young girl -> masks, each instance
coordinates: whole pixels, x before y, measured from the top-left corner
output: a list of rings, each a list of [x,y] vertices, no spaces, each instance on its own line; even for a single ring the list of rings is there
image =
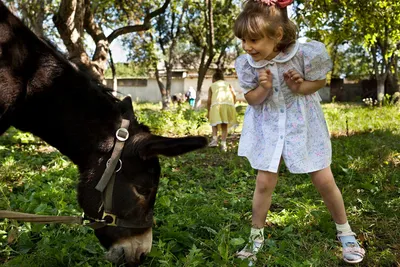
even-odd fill
[[[247,54],[237,57],[235,65],[239,81],[249,105],[246,111],[238,154],[247,157],[252,167],[258,170],[253,198],[252,228],[250,235],[250,243],[237,254],[241,258],[255,258],[255,254],[261,249],[264,239],[263,229],[267,213],[270,207],[272,194],[277,182],[279,166],[282,158],[291,173],[309,173],[313,183],[321,195],[336,224],[337,236],[343,246],[343,259],[350,263],[357,263],[363,260],[365,252],[359,245],[347,221],[342,195],[337,186],[330,168],[331,160],[331,146],[329,134],[320,104],[321,99],[316,91],[325,85],[326,74],[330,71],[332,65],[324,45],[315,41],[300,43],[296,40],[296,27],[288,17],[286,7],[294,0],[249,0],[244,2],[244,9],[236,20],[234,28],[235,34],[242,42],[242,46]]]
[[[227,151],[226,141],[228,130],[228,126],[234,126],[237,124],[236,117],[236,111],[235,106],[236,98],[235,93],[231,85],[224,80],[224,75],[220,70],[214,73],[212,80],[213,84],[210,86],[208,94],[207,108],[208,112],[207,117],[209,118],[210,124],[212,127],[212,140],[209,145],[209,147],[216,147],[218,144],[218,125],[221,129],[221,151]]]

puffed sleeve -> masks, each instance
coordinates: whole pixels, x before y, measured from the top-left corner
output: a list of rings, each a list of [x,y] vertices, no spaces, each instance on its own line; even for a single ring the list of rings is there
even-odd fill
[[[242,89],[244,94],[245,94],[254,89],[258,87],[258,75],[255,69],[249,65],[246,55],[241,55],[236,59],[235,63],[235,67],[238,78],[239,84]]]
[[[323,43],[315,41],[311,41],[304,43],[302,49],[303,53],[305,80],[312,81],[318,80],[322,80],[326,78],[326,74],[332,69],[332,62],[329,56],[325,46]]]

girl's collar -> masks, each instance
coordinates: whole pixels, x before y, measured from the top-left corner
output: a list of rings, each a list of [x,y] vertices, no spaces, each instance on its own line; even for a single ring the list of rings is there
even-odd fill
[[[257,68],[262,68],[268,65],[271,65],[275,63],[283,63],[289,61],[297,53],[299,46],[299,42],[297,41],[292,45],[284,52],[280,52],[276,57],[271,60],[266,60],[254,61],[251,56],[247,54],[247,58],[248,62],[252,67]]]

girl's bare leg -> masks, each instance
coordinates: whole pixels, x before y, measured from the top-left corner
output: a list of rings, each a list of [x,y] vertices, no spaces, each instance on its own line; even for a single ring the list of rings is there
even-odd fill
[[[212,126],[212,133],[213,139],[217,139],[218,137],[218,126]]]
[[[268,211],[270,207],[272,198],[272,194],[275,187],[277,183],[278,178],[278,174],[265,171],[258,170],[256,181],[256,186],[253,197],[252,212],[252,227],[250,235],[249,242],[241,251],[237,253],[237,256],[242,259],[249,258],[252,260],[255,260],[255,256],[259,251],[262,247],[264,240],[264,226]]]
[[[278,178],[278,173],[274,173],[265,171],[258,170],[256,181],[256,186],[253,197],[252,212],[252,228],[263,228],[264,226],[268,211],[270,207],[272,199],[272,194],[276,186]]]
[[[343,260],[349,263],[358,263],[362,261],[366,251],[360,247],[348,223],[343,200],[342,195],[336,184],[332,173],[330,167],[325,168],[325,169],[311,173],[311,177],[314,184],[321,195],[336,224],[336,228],[338,232],[338,237],[342,244],[343,250]]]
[[[224,123],[220,125],[221,127],[221,141],[226,141],[228,132],[227,128],[228,130],[227,124]]]
[[[340,191],[337,186],[332,173],[330,167],[326,167],[328,168],[311,173],[311,178],[313,183],[321,195],[324,202],[330,212],[333,219],[337,224],[343,224],[347,222],[347,218],[345,210],[344,202]]]

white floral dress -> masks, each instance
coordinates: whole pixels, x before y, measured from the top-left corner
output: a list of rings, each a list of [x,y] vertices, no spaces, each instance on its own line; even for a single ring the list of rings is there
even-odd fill
[[[273,76],[273,93],[260,105],[249,105],[245,113],[243,128],[239,144],[238,155],[247,157],[251,165],[254,169],[274,172],[278,171],[279,163],[282,156],[289,171],[293,173],[308,173],[326,168],[331,164],[332,151],[329,133],[320,103],[321,99],[318,92],[308,95],[295,94],[289,89],[284,80],[283,73],[293,69],[302,75],[305,80],[309,81],[322,80],[326,78],[326,74],[331,70],[332,64],[324,44],[316,41],[301,43],[297,42],[270,61],[264,60],[256,62],[247,54],[239,56],[236,60],[235,65],[240,85],[245,94],[258,87],[258,68],[269,68]]]

